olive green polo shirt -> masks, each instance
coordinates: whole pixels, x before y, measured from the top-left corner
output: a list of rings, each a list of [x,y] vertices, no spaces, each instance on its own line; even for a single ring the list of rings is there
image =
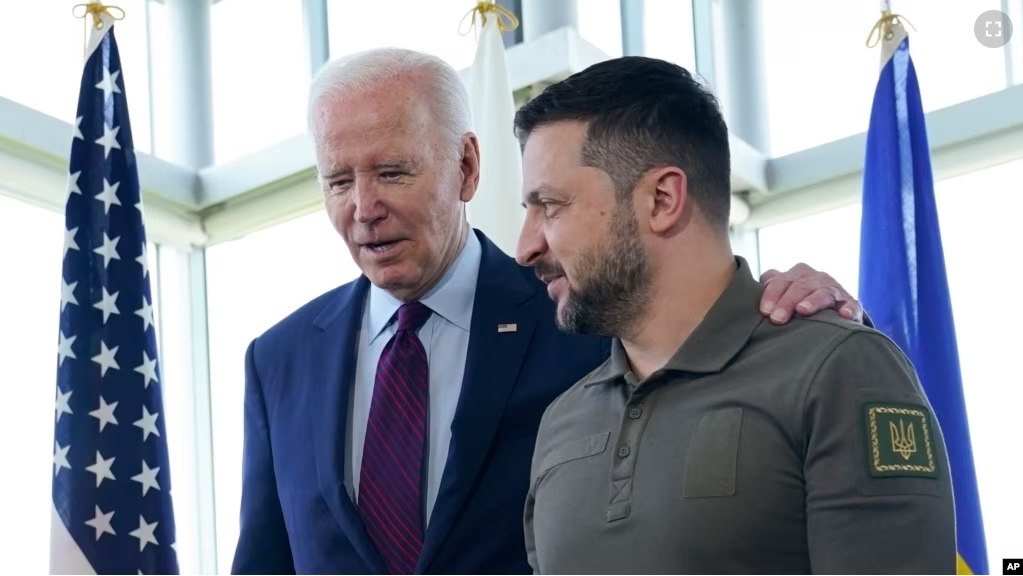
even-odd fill
[[[704,319],[665,367],[638,384],[618,340],[608,361],[559,397],[546,411],[539,430],[524,518],[528,559],[535,572],[600,574],[707,573],[956,573],[954,508],[947,457],[941,433],[912,366],[897,346],[882,334],[828,312],[775,326],[758,309],[763,286],[753,278],[745,261],[737,257],[737,274]]]

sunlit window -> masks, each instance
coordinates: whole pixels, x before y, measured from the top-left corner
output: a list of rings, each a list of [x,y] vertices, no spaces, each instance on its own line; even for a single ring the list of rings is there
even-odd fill
[[[215,163],[225,163],[302,133],[305,129],[306,106],[305,101],[308,83],[307,43],[303,25],[301,2],[272,0],[232,0],[213,3],[211,17],[211,43]]]
[[[643,5],[644,15],[643,23],[645,55],[673,62],[695,73],[696,65],[692,2],[673,0],[645,0]]]
[[[621,57],[623,52],[620,4],[619,0],[578,0],[577,8],[578,12],[578,26],[579,34],[585,39],[599,48],[611,58]]]
[[[818,0],[769,0],[762,8],[765,71],[771,154],[779,156],[866,131],[879,70],[880,46],[869,50],[866,45],[868,34],[880,14],[878,2],[830,2],[825,8]],[[894,11],[908,18],[911,54],[920,80],[923,104],[926,111],[936,110],[1005,88],[1005,54],[1003,50],[984,47],[976,39],[974,29],[975,20],[986,10],[1001,9],[1001,0],[978,0],[967,2],[935,2],[931,0],[898,0],[892,3]]]
[[[476,38],[471,29],[471,17],[462,22],[463,17],[475,6],[475,2],[460,0],[432,0],[428,2],[410,2],[399,4],[384,2],[354,2],[347,0],[328,0],[328,15],[331,58],[375,48],[395,47],[427,52],[443,59],[458,71],[471,66],[476,48]]]
[[[3,2],[4,30],[0,38],[0,96],[73,124],[75,120],[82,73],[86,33],[85,20],[73,17],[72,8],[77,2],[45,1],[13,1]],[[125,18],[115,23],[114,30],[122,63],[121,84],[128,98],[135,146],[139,152],[151,151],[150,114],[146,30],[146,0],[120,0],[115,4],[124,10]]]

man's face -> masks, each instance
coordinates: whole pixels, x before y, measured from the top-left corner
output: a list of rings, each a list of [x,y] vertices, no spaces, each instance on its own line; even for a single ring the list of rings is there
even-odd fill
[[[316,103],[317,153],[326,209],[333,225],[345,241],[355,262],[373,284],[402,299],[418,298],[441,277],[461,242],[462,203],[472,198],[476,183],[468,183],[460,167],[461,153],[436,124],[426,100],[414,92],[413,83],[405,79],[363,90],[343,98],[327,96]]]
[[[586,127],[582,122],[560,122],[535,129],[527,139],[523,154],[524,197],[527,213],[519,241],[517,258],[520,264],[535,267],[537,275],[548,284],[548,293],[557,303],[557,324],[567,332],[618,336],[636,320],[645,307],[650,283],[646,252],[639,235],[639,226],[632,203],[618,203],[611,178],[601,169],[581,165],[581,153]]]

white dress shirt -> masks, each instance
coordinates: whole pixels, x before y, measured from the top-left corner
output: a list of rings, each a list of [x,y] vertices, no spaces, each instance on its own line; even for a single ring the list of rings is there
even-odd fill
[[[425,522],[429,522],[436,499],[448,454],[451,437],[451,426],[460,394],[466,361],[473,307],[482,250],[480,241],[470,229],[463,249],[438,284],[420,300],[434,312],[419,331],[418,335],[425,348],[429,365],[429,394],[427,444],[428,458]],[[354,503],[358,504],[358,492],[364,446],[378,363],[382,351],[395,332],[398,310],[403,303],[381,289],[371,285],[365,306],[359,343],[355,382],[350,403],[346,463],[345,486]]]

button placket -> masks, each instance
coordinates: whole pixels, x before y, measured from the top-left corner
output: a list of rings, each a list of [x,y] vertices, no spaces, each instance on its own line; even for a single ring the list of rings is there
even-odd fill
[[[648,410],[644,410],[642,406],[646,390],[639,390],[630,374],[626,379],[626,401],[620,414],[621,422],[618,444],[613,461],[611,483],[611,497],[606,516],[607,523],[628,518],[631,512],[632,488],[639,448],[647,420]]]

